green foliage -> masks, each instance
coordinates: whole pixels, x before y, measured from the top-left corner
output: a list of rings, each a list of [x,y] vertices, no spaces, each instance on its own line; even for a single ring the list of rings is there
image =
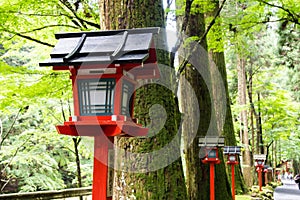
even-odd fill
[[[54,116],[58,114],[59,110],[51,110],[52,114],[50,116],[46,106],[53,106],[49,100],[44,107],[43,102],[31,104],[27,110],[20,112],[18,116],[8,115],[1,115],[4,131],[3,136],[7,134],[9,135],[3,142],[0,151],[0,167],[2,179],[16,179],[18,182],[18,187],[20,191],[27,191],[46,190],[61,189],[67,187],[74,187],[76,180],[76,172],[75,155],[70,147],[73,145],[71,138],[63,136],[57,134],[54,128]],[[84,173],[85,178],[83,183],[90,186],[91,180],[91,153],[84,153],[82,157]],[[79,150],[83,152],[87,150]],[[82,148],[85,149],[84,145]]]
[[[45,43],[52,44],[54,37],[54,33],[59,32],[85,30],[96,28],[96,22],[98,19],[98,8],[96,1],[91,2],[86,0],[78,1],[76,5],[75,1],[44,0],[40,1],[28,0],[11,0],[7,1],[2,1],[0,8],[0,31],[2,32],[1,43],[6,47],[11,47],[17,40],[17,44],[22,45],[28,42],[29,38],[41,41]]]
[[[252,80],[253,90],[254,107],[258,112],[258,104],[261,108],[263,136],[264,144],[268,144],[274,140],[280,142],[280,151],[285,153],[277,153],[278,158],[282,156],[289,158],[299,159],[298,151],[293,147],[299,145],[299,101],[295,101],[299,96],[299,49],[299,3],[294,0],[288,1],[244,1],[228,2],[222,14],[222,24],[225,32],[226,58],[228,68],[229,86],[231,93],[231,98],[234,110],[235,126],[239,131],[240,125],[238,112],[243,108],[236,106],[237,98],[237,76],[236,67],[239,63],[236,61],[242,58],[245,63],[248,85]],[[212,32],[208,39],[217,42]],[[261,93],[261,100],[257,102],[257,94]],[[222,31],[217,31],[218,34],[222,34]],[[217,47],[212,46],[211,48],[217,49]],[[250,109],[249,103],[246,108]]]
[[[50,69],[40,69],[37,63],[48,57],[50,50],[49,46],[55,43],[54,34],[58,32],[66,32],[98,29],[98,2],[85,0],[78,1],[72,0],[10,0],[0,2],[0,118],[2,123],[1,127],[0,152],[0,176],[1,180],[17,179],[19,191],[30,191],[56,189],[75,186],[76,182],[76,166],[74,153],[72,149],[73,144],[71,138],[58,135],[54,128],[54,124],[62,123],[63,119],[61,114],[62,110],[69,114],[71,94],[71,86],[67,72],[54,72]],[[216,18],[216,24],[221,26],[213,26],[208,35],[210,49],[217,51],[223,51],[223,42],[225,45],[232,104],[236,104],[237,86],[236,72],[237,54],[245,59],[248,72],[253,69],[253,97],[257,100],[257,93],[262,94],[262,99],[254,102],[255,109],[261,106],[264,141],[268,143],[274,140],[280,141],[282,156],[288,158],[294,158],[299,160],[300,156],[297,149],[300,145],[299,102],[300,97],[299,90],[300,70],[299,61],[299,17],[300,5],[298,0],[270,1],[239,0],[227,2],[220,18]],[[81,166],[84,186],[91,184],[92,154],[85,145],[80,145]],[[211,12],[212,6],[210,1],[195,0],[192,5],[191,14]],[[162,139],[156,143],[146,143],[139,150],[143,153],[163,146],[167,133],[165,127],[160,135],[156,135]],[[184,15],[186,1],[175,1],[181,9],[176,11],[176,15]],[[146,110],[136,109],[145,119],[145,125],[149,122]],[[146,187],[157,196],[153,183],[147,182]],[[238,113],[242,108],[234,106],[236,122],[238,119]],[[163,178],[162,174],[167,172],[160,171],[151,175]],[[200,36],[188,38],[191,41],[198,40]],[[167,180],[157,179],[157,184],[161,184]],[[207,25],[213,19],[207,18]],[[171,120],[177,116],[169,116]],[[238,122],[235,127],[240,128]],[[0,182],[0,189],[4,184]],[[286,67],[291,67],[287,72]]]
[[[54,32],[86,30],[92,28],[93,24],[88,25],[87,19],[91,22],[96,21],[98,5],[85,1],[80,1],[80,5],[75,13],[75,4],[70,4],[66,1],[12,1],[1,2],[0,11],[1,50],[0,59],[0,109],[1,131],[0,144],[0,187],[3,191],[10,192],[6,188],[12,187],[18,191],[29,191],[58,189],[77,186],[77,171],[73,149],[73,142],[71,138],[57,134],[54,125],[63,123],[62,110],[68,117],[71,104],[71,84],[68,72],[55,72],[50,69],[38,67],[38,63],[49,57],[50,49],[47,45],[54,43]],[[92,155],[82,144],[79,149],[80,153],[83,181],[84,186],[91,185]],[[4,188],[4,180],[10,180]],[[16,180],[16,185],[11,184],[12,180]],[[92,8],[89,14],[84,12]],[[75,20],[82,20],[78,25]]]

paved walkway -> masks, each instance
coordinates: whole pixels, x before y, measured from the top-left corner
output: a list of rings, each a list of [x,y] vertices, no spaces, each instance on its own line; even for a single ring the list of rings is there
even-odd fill
[[[280,186],[275,189],[274,196],[274,200],[300,200],[300,190],[298,189],[298,185],[292,180],[286,180],[282,181],[284,185]]]

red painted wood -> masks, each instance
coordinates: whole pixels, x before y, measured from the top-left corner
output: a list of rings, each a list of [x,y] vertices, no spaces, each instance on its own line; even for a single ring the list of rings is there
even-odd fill
[[[235,164],[231,164],[231,168],[232,182],[232,199],[235,200]]]
[[[213,162],[211,162],[210,165],[210,200],[215,200],[215,186],[214,179],[215,179],[214,175],[215,167]]]
[[[74,113],[75,116],[79,116],[80,114],[78,94],[78,90],[76,81],[77,71],[75,68],[71,68],[70,70],[71,74],[70,79],[71,77],[72,83],[73,97]]]
[[[120,115],[121,113],[121,109],[122,93],[122,80],[121,78],[117,78],[116,81],[114,96],[114,114],[116,115]]]
[[[58,133],[66,135],[77,136],[96,136],[102,134],[106,135],[107,136],[122,136],[126,137],[141,136],[146,136],[148,132],[148,128],[144,128],[141,126],[134,123],[136,122],[128,121],[115,121],[106,120],[102,121],[80,121],[76,122],[68,121],[63,124],[65,125],[57,125],[56,128],[58,132]]]
[[[95,136],[94,147],[94,163],[93,176],[93,180],[92,199],[95,200],[107,200],[107,175],[108,169],[107,165],[108,157],[108,142],[102,139],[101,136],[97,136],[96,138]]]
[[[262,166],[259,166],[258,169],[258,173],[259,187],[259,191],[262,191]]]

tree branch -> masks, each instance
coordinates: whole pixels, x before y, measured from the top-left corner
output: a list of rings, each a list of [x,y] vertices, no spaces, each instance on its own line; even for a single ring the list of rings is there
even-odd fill
[[[204,33],[198,41],[197,39],[197,43],[200,44],[203,42],[207,35],[210,30],[215,23],[216,19],[220,14],[220,13],[223,8],[225,4],[226,0],[223,0],[223,1],[215,15],[213,19],[208,26]],[[179,67],[178,74],[181,74],[185,68],[188,63],[188,61],[195,50],[196,50],[197,46],[195,44],[195,46],[186,60],[185,58]]]
[[[282,6],[277,5],[273,4],[270,3],[265,1],[266,0],[257,0],[262,3],[263,3],[272,7],[278,8],[288,13],[288,17],[289,15],[292,19],[292,23],[293,22],[300,25],[300,21],[299,23],[298,18],[300,18],[300,15],[298,15],[295,13],[293,13],[288,9]]]
[[[165,21],[167,21],[167,17],[169,12],[168,10],[170,10],[170,6],[172,5],[173,0],[167,0],[167,5],[165,10],[167,10],[167,12],[165,14]]]
[[[22,108],[20,108],[17,113],[17,114],[14,119],[12,124],[11,125],[9,129],[2,139],[1,138],[0,147],[1,150],[1,147],[3,144],[5,140],[8,136],[12,130],[12,128],[13,128],[16,121],[18,117],[20,112],[21,112]]]
[[[77,29],[77,28],[76,26],[66,25],[55,24],[53,25],[48,25],[41,27],[30,30],[29,31],[19,32],[20,34],[24,34],[31,33],[37,31],[38,31],[49,28],[56,27],[67,27]]]
[[[53,47],[55,46],[46,42],[41,41],[39,40],[26,35],[24,35],[20,33],[13,32],[8,30],[6,30],[6,32],[14,34],[15,35],[10,38],[11,40],[14,36],[18,36],[31,41],[47,46],[52,47]]]
[[[77,19],[80,18],[81,21],[89,25],[94,27],[99,28],[99,24],[93,23],[95,22],[88,21],[84,19],[77,16],[77,15],[74,17],[63,13],[58,14],[60,15],[52,14],[44,14],[28,13],[24,13],[19,11],[17,12],[8,12],[8,13],[21,15],[28,16],[45,17],[59,17],[64,16],[70,19],[71,21],[74,20],[75,17]],[[63,25],[66,26],[68,25]],[[74,26],[69,26],[72,27]],[[77,28],[79,27],[74,27]]]
[[[193,0],[186,0],[185,11],[185,15],[183,20],[181,29],[180,29],[178,38],[175,45],[172,49],[170,53],[170,65],[173,69],[174,67],[174,65],[175,55],[183,41],[183,34],[186,30],[190,15],[191,6],[193,2]]]
[[[73,9],[71,3],[66,0],[59,0],[59,2],[60,2],[74,15],[75,19],[72,17],[70,18],[71,20],[74,24],[79,26],[81,30],[82,29],[87,29],[87,27],[84,22],[83,19],[78,16],[76,10]],[[74,20],[76,19],[79,21]]]
[[[32,134],[22,143],[23,144],[18,147],[13,155],[10,160],[9,163],[7,163],[3,169],[1,171],[2,174],[6,169],[12,162],[15,157],[21,148],[32,138]]]

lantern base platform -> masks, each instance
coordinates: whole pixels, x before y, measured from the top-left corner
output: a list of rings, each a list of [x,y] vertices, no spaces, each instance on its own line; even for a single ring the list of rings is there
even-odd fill
[[[206,158],[200,161],[205,164],[220,164],[221,160],[219,159],[217,159],[213,158],[215,159],[210,158]]]
[[[57,125],[56,128],[59,134],[61,134],[73,136],[96,136],[102,134],[106,135],[107,136],[119,136],[128,137],[147,136],[148,130],[148,128],[144,128],[140,125],[138,125],[131,121],[120,121],[100,120],[95,120],[91,121],[70,121],[64,122],[64,125]]]

